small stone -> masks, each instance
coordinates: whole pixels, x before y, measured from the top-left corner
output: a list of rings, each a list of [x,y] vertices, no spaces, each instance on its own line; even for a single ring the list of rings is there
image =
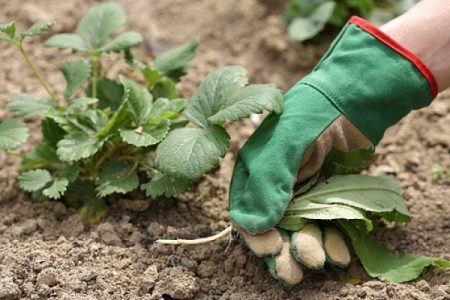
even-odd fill
[[[416,286],[419,290],[423,292],[427,292],[430,291],[430,287],[428,283],[424,280],[421,280],[417,282]]]
[[[156,266],[154,265],[150,265],[144,272],[142,276],[141,281],[140,288],[143,293],[149,293],[154,287],[158,278],[158,271]]]
[[[59,276],[53,268],[47,268],[40,272],[37,277],[37,281],[38,283],[46,285],[50,287],[60,284]]]
[[[123,246],[123,245],[114,228],[110,223],[106,222],[97,226],[97,231],[101,239],[106,245],[117,246]]]
[[[155,290],[161,295],[168,295],[173,298],[178,299],[188,299],[192,298],[199,289],[198,284],[197,286],[196,278],[189,273],[184,271],[180,268],[167,268],[162,271],[160,275],[160,280],[156,285]]]

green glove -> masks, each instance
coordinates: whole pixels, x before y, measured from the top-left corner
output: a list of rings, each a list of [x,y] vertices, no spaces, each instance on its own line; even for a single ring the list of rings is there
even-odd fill
[[[230,219],[247,235],[263,233],[276,226],[280,220],[291,198],[300,168],[304,166],[306,157],[317,161],[314,148],[322,149],[334,146],[335,141],[329,131],[345,132],[345,128],[353,128],[374,145],[379,142],[387,128],[396,123],[410,111],[428,105],[437,93],[437,86],[433,76],[427,67],[417,57],[365,20],[353,17],[343,29],[314,70],[285,94],[284,112],[280,115],[269,115],[240,151],[237,158],[230,189]],[[343,137],[347,149],[358,147],[358,143],[352,146],[352,139]],[[329,137],[323,146],[317,146],[317,142],[326,132]],[[283,232],[278,239],[278,251],[282,251],[281,240],[287,241]],[[333,125],[338,129],[330,129]],[[269,252],[272,256],[277,253]]]

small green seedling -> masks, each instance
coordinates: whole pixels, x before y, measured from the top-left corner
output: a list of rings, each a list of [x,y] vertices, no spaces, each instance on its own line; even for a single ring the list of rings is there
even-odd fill
[[[282,111],[282,96],[277,87],[271,84],[259,84],[249,85],[245,69],[238,66],[223,67],[214,71],[206,77],[195,94],[188,100],[180,97],[175,86],[189,67],[200,42],[196,39],[161,54],[150,64],[144,64],[133,57],[130,49],[143,41],[142,35],[135,32],[114,33],[126,24],[126,15],[119,5],[107,2],[90,9],[78,25],[75,33],[63,33],[52,36],[46,41],[45,46],[71,50],[78,56],[63,63],[60,68],[67,82],[61,96],[50,88],[25,51],[24,42],[28,37],[39,35],[48,31],[53,21],[40,21],[21,34],[17,34],[14,22],[0,25],[0,41],[5,41],[16,47],[33,73],[47,93],[47,97],[38,100],[27,94],[16,95],[7,107],[18,119],[3,122],[0,126],[0,150],[10,150],[25,142],[28,134],[23,120],[36,117],[42,118],[41,126],[43,139],[32,150],[24,155],[22,161],[22,172],[17,183],[23,190],[30,192],[36,201],[61,200],[70,205],[77,207],[88,221],[97,221],[106,213],[108,197],[117,194],[128,194],[140,190],[153,199],[160,196],[172,197],[187,191],[197,180],[217,166],[229,147],[229,136],[224,128],[225,122],[238,120],[263,111],[278,113]],[[123,58],[128,63],[116,78],[107,76],[108,67],[104,58],[112,55]]]

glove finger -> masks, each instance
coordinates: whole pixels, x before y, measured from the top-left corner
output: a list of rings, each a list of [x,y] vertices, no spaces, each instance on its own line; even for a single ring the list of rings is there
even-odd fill
[[[253,235],[242,229],[239,230],[244,240],[249,248],[253,253],[259,257],[278,254],[283,248],[283,242],[281,234],[277,230],[272,228],[266,232],[261,234]]]
[[[320,229],[318,225],[314,223],[308,223],[298,231],[292,234],[291,249],[292,256],[298,261],[305,266],[311,269],[319,269],[323,268],[326,260],[326,256],[322,240],[322,234]]]
[[[292,256],[290,252],[290,239],[287,234],[283,234],[282,237],[283,241],[282,245],[283,245],[281,252],[275,256],[267,257],[266,261],[271,274],[274,278],[289,286],[295,285],[299,283],[303,278],[303,271],[300,265],[295,260]]]
[[[326,254],[326,258],[328,262],[339,267],[344,268],[348,266],[350,262],[351,258],[349,249],[346,243],[343,235],[339,229],[331,225],[327,225],[324,230],[324,247]]]

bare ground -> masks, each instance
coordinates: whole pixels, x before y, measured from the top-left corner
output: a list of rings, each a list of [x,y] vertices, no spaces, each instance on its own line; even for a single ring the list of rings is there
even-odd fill
[[[211,235],[227,226],[227,191],[235,152],[252,131],[254,126],[247,122],[231,127],[233,151],[225,157],[219,170],[206,178],[193,191],[178,199],[115,201],[108,217],[98,225],[84,225],[76,212],[59,203],[34,203],[14,186],[19,159],[0,154],[0,299],[309,299],[450,299],[450,271],[431,267],[420,280],[405,284],[394,284],[368,278],[356,260],[346,271],[328,267],[323,272],[308,272],[300,285],[289,289],[272,279],[263,262],[252,255],[234,233],[230,246],[227,239],[201,246],[158,246],[153,243],[157,238],[195,238]],[[189,0],[119,1],[129,14],[129,28],[142,32],[148,41],[139,50],[141,57],[151,59],[152,54],[196,36],[201,37],[202,43],[191,73],[185,77],[179,87],[187,98],[205,75],[215,67],[231,64],[240,64],[248,69],[253,82],[274,82],[286,90],[311,68],[326,48],[326,42],[304,46],[294,44],[287,39],[284,25],[279,13],[282,6],[275,0],[243,0],[239,1]],[[379,239],[392,250],[450,258],[450,178],[432,183],[432,165],[438,163],[450,170],[450,93],[444,93],[432,106],[417,113],[407,121],[391,129],[376,151],[381,155],[368,172],[372,174],[392,173],[400,180],[413,220],[410,224],[394,227],[390,226],[378,233]],[[63,32],[73,30],[77,21],[94,1],[70,0],[0,1],[0,23],[15,18],[22,28],[39,19],[56,19],[54,31]],[[15,50],[0,44],[0,120],[10,117],[4,108],[12,95],[23,92],[43,97],[43,92],[24,66]],[[28,49],[52,86],[61,93],[64,85],[63,77],[56,71],[63,58],[55,50],[42,48],[40,39],[29,42]],[[29,123],[33,133],[30,143],[23,150],[39,139],[38,120]]]

